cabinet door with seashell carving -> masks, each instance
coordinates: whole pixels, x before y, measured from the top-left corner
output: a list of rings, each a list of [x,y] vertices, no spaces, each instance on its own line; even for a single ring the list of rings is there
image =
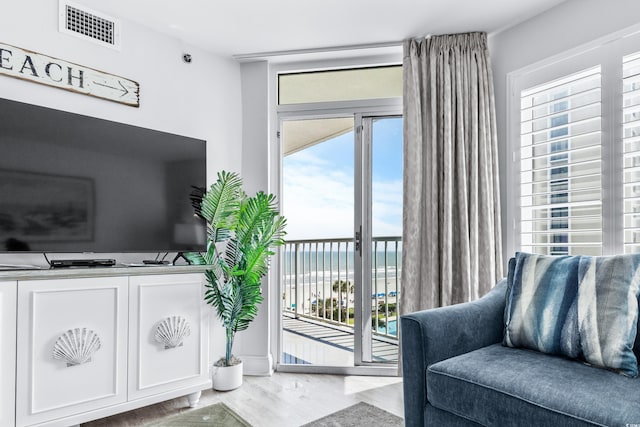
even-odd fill
[[[137,398],[149,396],[176,387],[188,387],[199,384],[207,384],[208,334],[207,320],[209,311],[203,301],[203,274],[191,274],[132,277],[130,283],[130,307],[135,307],[138,314],[130,313],[130,371],[134,380],[129,382],[129,395]]]
[[[16,421],[18,425],[30,425],[120,403],[126,402],[127,356],[128,279],[124,277],[105,278],[79,278],[21,281],[18,287],[18,327],[16,399]]]

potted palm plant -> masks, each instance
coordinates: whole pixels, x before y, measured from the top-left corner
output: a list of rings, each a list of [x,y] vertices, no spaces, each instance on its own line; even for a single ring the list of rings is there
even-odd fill
[[[261,279],[266,275],[270,256],[274,254],[273,248],[284,244],[286,219],[278,213],[275,195],[260,192],[249,198],[242,188],[242,180],[238,174],[224,171],[218,173],[217,180],[206,193],[203,189],[196,190],[191,196],[196,213],[207,222],[207,251],[203,253],[191,253],[188,257],[192,263],[211,265],[205,273],[207,279],[204,300],[214,308],[226,332],[226,355],[214,364],[213,388],[217,390],[230,390],[242,385],[242,363],[231,354],[236,333],[246,329],[257,314],[259,305],[263,300],[261,289]]]

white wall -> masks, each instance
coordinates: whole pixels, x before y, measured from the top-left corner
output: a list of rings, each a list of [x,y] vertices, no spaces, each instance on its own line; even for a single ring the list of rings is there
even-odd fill
[[[242,166],[242,125],[240,65],[232,59],[219,57],[185,45],[178,40],[158,33],[136,24],[126,21],[125,17],[115,17],[123,20],[121,51],[111,49],[58,32],[58,2],[37,0],[3,1],[0,29],[0,42],[12,45],[131,79],[140,84],[140,108],[135,108],[112,102],[0,75],[0,96],[5,98],[206,140],[207,144],[207,179],[210,184],[215,180],[216,172],[222,169],[240,171]],[[220,327],[214,327],[211,354],[213,360],[224,353],[224,334]],[[16,255],[0,256],[0,263],[15,263]],[[183,52],[191,53],[193,60],[189,65],[182,61]],[[40,262],[40,254],[38,260],[25,261],[32,263]],[[219,323],[212,313],[213,324]]]
[[[268,118],[269,110],[269,65],[265,60],[241,64],[242,110],[243,121],[242,164],[242,173],[244,188],[248,195],[252,195],[259,191],[272,192],[269,187],[269,122]],[[243,361],[245,374],[266,375],[272,372],[273,361],[270,345],[270,324],[272,317],[280,314],[270,312],[270,301],[278,292],[271,292],[276,286],[266,277],[263,281],[263,292],[264,300],[259,308],[257,316],[248,329],[239,333],[236,338],[234,345],[234,352]]]
[[[269,191],[268,161],[269,149],[269,65],[266,60],[241,64],[242,94],[243,136],[243,148],[242,169],[245,175],[243,180],[246,192],[253,195],[258,190]]]
[[[640,2],[636,0],[570,0],[521,24],[496,34],[490,36],[489,44],[493,70],[496,101],[496,110],[498,129],[498,146],[500,153],[500,165],[501,209],[503,213],[503,247],[508,249],[507,240],[511,235],[511,225],[506,223],[507,204],[514,202],[507,199],[506,186],[507,178],[507,162],[509,158],[507,151],[507,80],[508,74],[549,57],[590,42],[611,33],[624,29],[640,22]],[[505,251],[504,256],[505,260],[514,255]]]

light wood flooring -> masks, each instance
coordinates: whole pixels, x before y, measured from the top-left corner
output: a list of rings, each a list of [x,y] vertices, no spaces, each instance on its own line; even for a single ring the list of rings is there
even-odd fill
[[[288,373],[276,373],[270,377],[245,376],[243,385],[238,389],[227,392],[203,391],[198,408],[222,401],[255,427],[296,427],[352,405],[359,402],[366,402],[399,416],[403,417],[402,379],[397,377],[375,377]],[[169,401],[84,424],[83,427],[118,427],[141,426],[190,409],[185,398],[177,398]]]

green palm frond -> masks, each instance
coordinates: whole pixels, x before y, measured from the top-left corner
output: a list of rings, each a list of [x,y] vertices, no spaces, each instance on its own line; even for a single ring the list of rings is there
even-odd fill
[[[205,286],[205,293],[204,298],[206,303],[216,308],[216,310],[220,318],[222,319],[224,311],[224,303],[222,295],[222,290],[225,286],[220,286],[220,281],[216,277],[210,269],[204,273],[208,283]]]
[[[205,259],[205,258],[202,253],[196,252],[184,252],[183,255],[188,262],[193,265],[202,265],[209,264]]]
[[[246,245],[253,239],[261,240],[262,235],[269,230],[275,217],[278,213],[275,201],[275,196],[266,194],[262,192],[258,192],[255,196],[249,199],[244,203],[238,219],[238,225],[237,236],[242,245]]]
[[[224,255],[224,259],[225,263],[229,266],[234,266],[243,267],[243,254],[236,237],[227,241],[225,250]]]
[[[209,240],[216,243],[221,242],[229,238],[237,220],[239,204],[243,197],[244,193],[242,189],[242,179],[235,173],[231,173],[223,171],[218,173],[218,180],[211,186],[209,190],[202,199],[201,208],[201,215],[207,222],[208,236]]]
[[[239,300],[242,300],[242,304],[237,313],[238,314],[234,319],[234,324],[232,325],[234,332],[245,330],[255,318],[257,315],[258,311],[257,307],[263,300],[260,283],[257,283],[252,285],[249,284],[239,287]]]
[[[267,265],[267,259],[273,252],[269,251],[263,247],[259,247],[254,249],[248,254],[245,274],[247,282],[252,283],[260,283],[260,279],[266,275],[268,266]]]
[[[252,283],[257,282],[267,273],[268,263],[268,257],[273,254],[271,248],[283,243],[284,228],[285,222],[283,218],[276,219],[278,213],[274,196],[259,192],[256,196],[248,200],[238,222],[237,237],[241,243],[245,262],[244,267],[246,274],[247,281]]]

